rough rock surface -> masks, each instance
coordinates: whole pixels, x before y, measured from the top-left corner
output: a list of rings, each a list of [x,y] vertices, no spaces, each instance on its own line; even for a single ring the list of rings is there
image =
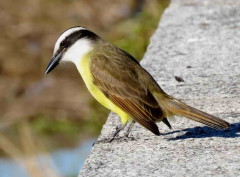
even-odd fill
[[[184,118],[176,117],[171,122],[173,129],[169,129],[162,123],[157,123],[163,136],[154,136],[151,132],[146,130],[136,124],[131,133],[132,139],[119,138],[110,143],[101,140],[111,137],[116,127],[120,123],[119,119],[115,114],[111,113],[107,122],[103,128],[102,133],[98,140],[95,144],[90,155],[80,172],[80,176],[112,176],[110,177],[124,176],[240,176],[240,56],[240,1],[232,0],[173,0],[168,8],[163,15],[160,24],[152,38],[147,51],[141,63],[154,77],[164,90],[171,95],[178,98],[195,107],[220,117],[228,121],[232,124],[228,130],[220,131],[209,128],[201,124]],[[176,76],[182,78],[185,82],[177,82]],[[124,132],[119,134],[122,136]]]

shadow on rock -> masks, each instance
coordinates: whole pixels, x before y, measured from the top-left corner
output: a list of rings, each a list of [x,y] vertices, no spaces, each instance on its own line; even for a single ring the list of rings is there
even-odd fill
[[[164,134],[164,135],[171,134],[179,132],[186,132],[185,134],[177,136],[178,137],[173,138],[169,138],[169,140],[175,140],[193,138],[201,138],[216,137],[220,137],[231,138],[240,137],[240,122],[238,123],[232,124],[231,123],[230,128],[227,129],[222,131],[221,130],[217,130],[210,128],[206,126],[202,127],[189,128],[172,132]]]

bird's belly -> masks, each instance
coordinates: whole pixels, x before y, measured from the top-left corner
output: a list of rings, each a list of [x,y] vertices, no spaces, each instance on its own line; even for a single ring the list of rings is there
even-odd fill
[[[123,111],[109,100],[95,84],[94,86],[92,75],[90,71],[90,58],[85,56],[81,59],[77,68],[83,79],[88,89],[95,99],[104,106],[114,112],[118,114],[121,118],[122,123],[126,123],[130,117]]]

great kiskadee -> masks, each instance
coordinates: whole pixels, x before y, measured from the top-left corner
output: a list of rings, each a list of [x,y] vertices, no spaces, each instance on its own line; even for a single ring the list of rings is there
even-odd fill
[[[207,125],[216,129],[225,129],[229,127],[229,123],[219,118],[194,108],[180,101],[165,93],[149,73],[139,64],[135,58],[125,51],[110,43],[104,40],[94,33],[87,29],[82,27],[75,27],[68,29],[60,36],[55,45],[52,59],[46,69],[46,74],[53,70],[61,61],[70,61],[75,64],[87,87],[90,92],[95,98],[99,102],[106,107],[116,113],[121,117],[122,125],[116,132],[114,136],[129,122],[137,122],[156,135],[160,135],[160,133],[156,122],[162,121],[171,128],[167,118],[176,115],[183,116]],[[129,127],[128,134],[130,129]]]

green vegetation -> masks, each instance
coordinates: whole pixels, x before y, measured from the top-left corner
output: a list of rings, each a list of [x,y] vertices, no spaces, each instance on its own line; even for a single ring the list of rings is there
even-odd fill
[[[124,20],[120,22],[111,30],[113,32],[106,36],[111,42],[123,49],[127,51],[139,61],[141,60],[144,54],[149,43],[149,40],[151,36],[157,27],[160,17],[164,10],[168,5],[169,4],[169,0],[163,0],[159,1],[154,1],[150,2],[143,7],[143,10],[131,18]]]

